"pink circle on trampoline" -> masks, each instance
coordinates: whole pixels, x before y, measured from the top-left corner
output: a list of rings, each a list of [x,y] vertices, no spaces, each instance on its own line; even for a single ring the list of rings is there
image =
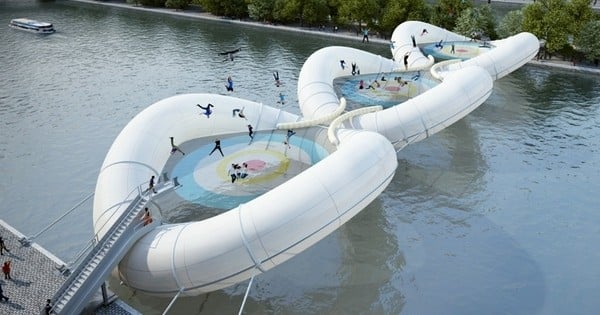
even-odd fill
[[[463,53],[469,52],[468,51],[470,50],[459,48],[455,50],[458,52]]]
[[[252,171],[259,171],[263,169],[265,167],[266,163],[265,161],[259,160],[251,160],[244,162],[248,164],[248,169]]]

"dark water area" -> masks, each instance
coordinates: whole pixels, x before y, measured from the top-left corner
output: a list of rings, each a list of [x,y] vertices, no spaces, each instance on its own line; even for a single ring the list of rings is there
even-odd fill
[[[496,82],[491,97],[477,110],[440,133],[397,152],[399,165],[393,181],[379,198],[336,232],[286,263],[255,278],[244,310],[245,314],[594,314],[600,309],[600,250],[599,203],[600,175],[600,76],[527,66]],[[236,83],[235,96],[275,106],[280,91],[287,95],[286,110],[297,113],[296,80],[304,61],[316,50],[331,45],[350,46],[390,57],[388,46],[214,22],[65,1],[46,2],[0,1],[0,59],[0,193],[0,217],[27,235],[32,236],[93,191],[103,158],[118,133],[137,113],[161,99],[180,93],[227,93],[223,85],[230,74]],[[86,203],[35,240],[65,261],[69,262],[92,236],[91,202]],[[238,313],[248,283],[242,283],[225,290],[177,300],[169,314]],[[109,286],[125,301],[146,314],[161,314],[171,300],[131,292],[112,279]],[[45,37],[8,28],[9,20],[20,16],[54,23],[58,33]],[[217,53],[242,47],[232,63]],[[276,89],[271,74],[277,69],[285,85]],[[193,209],[182,215],[194,219]]]

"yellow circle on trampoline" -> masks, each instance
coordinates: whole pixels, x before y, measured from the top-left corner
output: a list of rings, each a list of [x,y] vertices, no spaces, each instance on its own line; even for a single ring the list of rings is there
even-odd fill
[[[227,171],[230,166],[235,163],[240,164],[239,161],[243,159],[251,159],[266,155],[270,155],[281,162],[274,171],[256,176],[250,176],[243,179],[238,179],[245,183],[256,184],[272,180],[279,176],[282,176],[287,170],[289,166],[289,159],[283,154],[281,152],[268,150],[258,150],[255,149],[251,150],[245,150],[229,155],[221,160],[217,166],[217,174],[221,179],[225,181],[229,180],[229,176]]]

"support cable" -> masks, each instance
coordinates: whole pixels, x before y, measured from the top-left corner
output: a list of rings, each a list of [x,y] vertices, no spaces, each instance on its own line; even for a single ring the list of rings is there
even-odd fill
[[[181,288],[178,292],[173,298],[167,307],[162,314],[162,315],[166,315],[175,302],[179,296],[183,291],[185,289]]]
[[[253,269],[253,273],[252,277],[251,277],[247,288],[241,305],[238,315],[241,315],[245,306],[246,301],[248,296],[255,276],[254,271],[257,269]]]
[[[38,237],[56,224],[61,220],[80,206],[85,202],[91,198],[95,193],[96,192],[92,192],[82,200],[51,223],[41,230],[41,231],[30,237],[25,237],[20,240],[22,244],[26,245],[30,244],[32,240]]]

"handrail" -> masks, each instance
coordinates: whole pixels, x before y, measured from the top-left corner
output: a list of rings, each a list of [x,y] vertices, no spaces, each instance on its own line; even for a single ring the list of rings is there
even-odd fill
[[[87,243],[87,245],[76,254],[73,257],[67,264],[60,267],[61,272],[66,273],[64,272],[69,272],[72,266],[76,265],[79,260],[84,257],[87,252],[97,244],[100,240],[98,239],[99,233],[111,220],[110,219],[114,217],[117,213],[115,210],[110,216],[94,234],[91,239]],[[133,188],[124,200],[129,200],[132,195],[137,191],[138,196],[141,196],[141,187],[146,184],[143,183]],[[111,230],[109,229],[106,234]]]
[[[345,110],[346,106],[346,102],[345,98],[341,98],[339,105],[335,111],[330,114],[320,117],[309,120],[306,120],[294,122],[280,123],[276,125],[276,129],[290,129],[303,128],[317,125],[327,123],[331,121],[341,114]]]
[[[338,117],[332,121],[328,129],[328,138],[331,143],[337,146],[339,144],[339,140],[335,132],[343,121],[356,116],[379,111],[383,109],[383,107],[378,105],[379,106],[373,106],[361,108],[348,112]]]
[[[91,252],[90,250],[83,260],[79,263],[77,267],[63,284],[56,292],[53,297],[53,301],[56,303],[64,299],[65,295],[74,282],[81,274],[93,257],[105,248],[106,244],[108,244],[116,231],[129,219],[135,209],[139,206],[141,202],[146,201],[141,194],[138,194],[130,203],[126,210],[122,212],[114,223],[110,227],[99,241],[95,245]],[[140,226],[141,222],[137,224],[131,222],[127,224],[134,232],[138,230],[138,226]],[[140,185],[131,192],[139,190]],[[65,310],[61,307],[60,311]],[[94,235],[97,237],[98,233]],[[116,211],[112,214],[115,215]],[[62,307],[67,305],[66,303]],[[80,256],[77,260],[81,258]]]
[[[79,202],[74,206],[56,219],[40,231],[34,235],[29,237],[24,237],[20,239],[20,242],[24,245],[29,245],[33,239],[35,239],[48,230],[57,223],[69,214],[80,206],[95,194],[95,192],[92,192],[82,200]]]
[[[446,60],[438,63],[434,65],[430,68],[430,72],[433,77],[441,81],[445,78],[441,75],[441,71],[443,71],[443,67],[444,68],[451,64],[457,63],[463,61],[460,59],[449,59],[451,60]]]

